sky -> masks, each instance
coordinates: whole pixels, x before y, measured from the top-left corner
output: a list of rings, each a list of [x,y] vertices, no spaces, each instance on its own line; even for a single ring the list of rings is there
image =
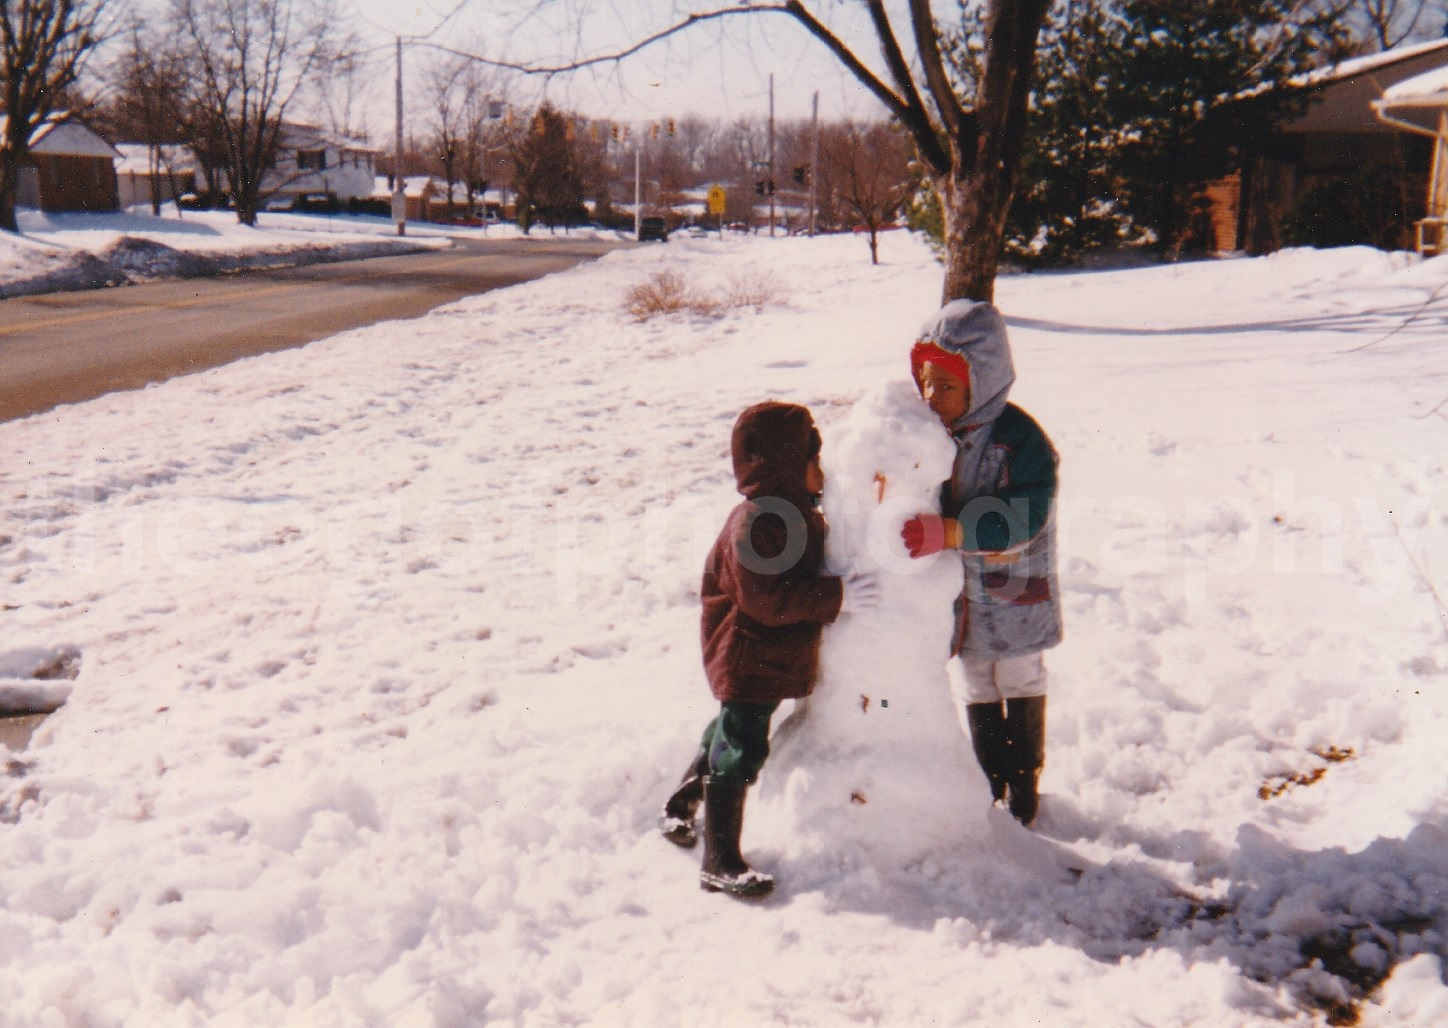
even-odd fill
[[[0,1011],[7,1026],[111,1026],[798,1025],[1315,1026],[1356,1013],[1363,1028],[1427,1028],[1448,1023],[1448,784],[1441,767],[1448,722],[1448,259],[1352,248],[1000,277],[996,287],[1018,373],[1010,396],[1042,425],[1062,458],[1057,518],[1066,640],[1052,650],[1041,814],[1029,832],[991,804],[951,698],[943,659],[958,564],[904,558],[898,525],[932,499],[952,444],[909,386],[908,347],[939,301],[942,270],[925,240],[896,230],[874,266],[862,237],[709,236],[626,248],[568,272],[264,356],[0,425],[0,698],[31,695],[58,706],[25,749],[0,754]],[[876,562],[886,582],[880,608],[845,615],[825,631],[816,694],[776,720],[775,749],[745,807],[744,853],[779,885],[753,906],[699,890],[699,856],[660,839],[655,820],[716,706],[704,681],[698,640],[700,567],[736,494],[728,438],[739,411],[767,397],[807,405],[821,428],[831,555]],[[140,281],[174,249],[283,250],[448,243],[437,228],[398,241],[387,221],[265,214],[253,230],[218,212],[183,218],[23,215],[24,237],[0,237],[0,280],[9,286],[116,258]],[[638,320],[625,300],[667,271],[696,292],[696,309]]]
[[[877,101],[825,49],[790,18],[779,15],[736,16],[702,25],[650,46],[624,61],[553,78],[546,86],[549,99],[593,117],[642,122],[694,114],[722,121],[768,116],[771,74],[777,119],[810,118],[813,94],[819,93],[820,118],[879,117],[882,110]],[[341,0],[342,10],[356,13],[359,34],[382,45],[366,110],[370,131],[391,138],[396,54],[385,42],[399,35],[425,38],[405,49],[404,62],[408,117],[426,117],[429,107],[425,91],[419,89],[427,62],[443,56],[425,42],[496,59],[524,63],[565,61],[622,49],[675,21],[675,4],[663,0],[586,4],[485,3],[466,0],[459,9],[446,3],[393,5],[386,0]],[[866,57],[876,52],[857,8],[826,7],[843,37],[859,42]],[[519,98],[530,106],[542,82],[520,85]]]

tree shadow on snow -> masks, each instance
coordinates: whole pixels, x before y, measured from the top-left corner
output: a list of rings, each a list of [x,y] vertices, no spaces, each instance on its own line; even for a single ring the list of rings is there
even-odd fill
[[[1006,318],[1009,327],[1056,334],[1173,340],[1185,336],[1207,336],[1261,333],[1363,333],[1382,329],[1385,322],[1411,322],[1424,311],[1420,301],[1361,311],[1345,311],[1305,317],[1291,317],[1259,321],[1191,326],[1099,326],[1015,316]],[[1426,323],[1422,326],[1427,330],[1441,330],[1441,318],[1435,329],[1433,324]]]

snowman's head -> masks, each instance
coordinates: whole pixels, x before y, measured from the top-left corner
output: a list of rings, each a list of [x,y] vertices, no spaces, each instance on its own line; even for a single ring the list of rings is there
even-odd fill
[[[941,483],[949,477],[955,453],[955,445],[911,383],[901,379],[882,384],[860,398],[841,429],[832,434],[826,461],[831,481],[825,497],[847,491],[856,499],[873,507],[889,500],[908,500],[913,514],[925,509],[939,494]]]
[[[923,570],[924,562],[910,560],[900,544],[900,530],[905,520],[923,512],[938,512],[941,484],[950,477],[956,445],[910,381],[900,378],[880,385],[858,398],[848,418],[830,430],[825,456],[828,478],[822,502],[831,526],[826,552],[833,568],[888,566],[911,575]]]

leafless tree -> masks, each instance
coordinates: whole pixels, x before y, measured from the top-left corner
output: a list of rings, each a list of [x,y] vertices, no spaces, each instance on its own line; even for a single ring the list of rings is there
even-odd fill
[[[339,30],[331,45],[333,51],[326,60],[317,62],[311,84],[317,108],[324,116],[327,128],[335,134],[350,139],[366,136],[365,114],[360,115],[357,106],[365,94],[370,68],[362,53],[363,45],[353,33]]]
[[[510,131],[507,121],[508,104],[506,91],[502,84],[477,76],[475,68],[469,73],[474,76],[465,92],[465,129],[460,167],[468,213],[475,214],[475,205],[491,181],[499,179],[506,166],[505,155]]]
[[[474,65],[458,59],[452,59],[433,66],[427,77],[427,86],[432,97],[434,120],[433,151],[446,183],[448,214],[452,214],[455,187],[459,181],[460,168],[466,159],[470,117],[475,106],[471,93],[477,77],[471,74]]]
[[[137,18],[127,27],[125,47],[114,64],[112,86],[115,100],[111,127],[116,139],[146,145],[148,155],[148,176],[153,214],[159,215],[162,204],[176,194],[175,147],[183,138],[182,125],[190,104],[184,58],[148,28],[143,19]],[[168,178],[171,188],[163,190],[162,183]]]
[[[275,161],[286,111],[313,70],[329,56],[330,28],[334,22],[330,0],[172,0],[174,17],[192,59],[192,76],[197,85],[199,117],[216,133],[238,219],[241,224],[255,225],[263,188],[263,178]]]
[[[6,119],[0,145],[0,229],[17,232],[16,199],[22,169],[26,166],[33,134],[52,115],[60,113],[55,106],[77,80],[90,54],[108,30],[107,9],[109,0],[0,0],[0,87]]]
[[[911,137],[941,203],[944,216],[945,275],[942,298],[992,300],[1002,247],[1005,223],[1017,182],[1025,127],[1027,102],[1034,78],[1037,39],[1051,0],[986,0],[981,75],[971,90],[952,80],[937,22],[929,0],[908,0],[911,57],[901,42],[902,34],[882,0],[866,0],[888,73],[882,77],[869,67],[799,0],[789,0],[782,8],[818,38],[870,90]]]
[[[1350,8],[1366,27],[1376,46],[1381,50],[1387,50],[1414,36],[1433,7],[1429,0],[1351,0]]]
[[[838,0],[742,0],[736,5],[691,14],[621,50],[552,65],[506,64],[521,71],[553,75],[625,59],[647,46],[701,24],[742,15],[784,14],[802,25],[870,91],[911,136],[944,212],[944,298],[992,299],[1001,254],[1006,218],[1018,179],[1028,99],[1034,78],[1037,40],[1051,0],[984,0],[981,74],[975,83],[960,83],[953,78],[947,48],[931,0],[904,0],[905,14],[894,13],[885,0],[863,0],[884,66],[879,70],[831,29],[828,20]],[[958,17],[959,0],[947,4]]]
[[[898,126],[882,122],[861,124],[848,122],[826,127],[821,134],[821,177],[829,180],[832,193],[852,212],[847,221],[867,233],[872,263],[878,264],[878,238],[880,231],[893,223],[917,185],[910,169],[911,148]]]

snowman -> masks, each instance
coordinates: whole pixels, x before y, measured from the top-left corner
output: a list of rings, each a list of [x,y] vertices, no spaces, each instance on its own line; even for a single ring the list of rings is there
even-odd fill
[[[962,587],[963,567],[953,552],[912,561],[899,539],[904,521],[920,512],[939,512],[940,484],[949,477],[955,450],[952,440],[909,381],[890,382],[864,396],[841,425],[825,434],[822,458],[826,482],[821,504],[830,526],[826,552],[830,574],[876,570],[882,587],[879,607],[845,615],[824,630],[816,687],[775,731],[768,771],[759,785],[753,818],[771,843],[824,876],[908,869],[941,848],[959,848],[979,832],[992,802],[984,779],[976,767],[953,700],[946,669],[954,623],[953,604]]]

